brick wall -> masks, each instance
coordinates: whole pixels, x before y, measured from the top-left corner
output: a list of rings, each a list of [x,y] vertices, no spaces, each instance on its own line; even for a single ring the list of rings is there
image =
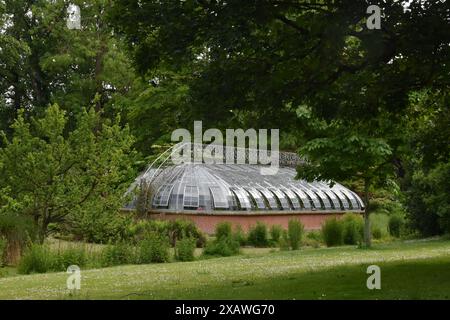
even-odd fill
[[[289,220],[295,218],[299,219],[305,227],[305,230],[315,230],[320,229],[323,222],[327,219],[333,217],[341,217],[345,212],[337,213],[333,213],[310,213],[288,214],[274,214],[270,215],[266,214],[262,215],[254,214],[237,214],[233,215],[211,214],[192,214],[170,213],[150,213],[149,216],[154,219],[165,219],[169,220],[182,219],[188,219],[192,221],[197,225],[199,229],[208,234],[213,234],[215,229],[216,224],[224,221],[228,221],[234,225],[240,225],[244,231],[248,231],[250,227],[260,221],[264,223],[270,227],[272,225],[280,225],[284,228],[287,228]]]

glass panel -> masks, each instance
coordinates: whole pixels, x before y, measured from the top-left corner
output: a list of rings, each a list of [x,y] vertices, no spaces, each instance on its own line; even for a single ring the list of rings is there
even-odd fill
[[[294,192],[287,188],[283,187],[281,190],[285,193],[291,202],[292,205],[295,210],[297,210],[301,209],[301,206],[299,201],[297,197]]]
[[[310,201],[308,197],[303,191],[298,188],[294,187],[296,186],[291,185],[290,187],[292,188],[293,192],[299,196],[302,202],[305,209],[311,209],[311,205]]]
[[[291,209],[291,208],[285,195],[285,194],[278,189],[273,187],[272,187],[268,189],[273,192],[280,202],[282,208],[286,210]]]
[[[359,205],[356,199],[353,195],[353,194],[349,192],[350,191],[341,185],[337,184],[335,184],[332,189],[333,190],[338,190],[342,194],[350,201],[352,209],[356,210],[357,209],[359,208]]]
[[[266,205],[262,196],[261,193],[257,190],[253,188],[249,187],[247,187],[246,190],[252,197],[255,201],[258,209],[266,209]]]
[[[324,192],[323,192],[317,188],[315,188],[312,184],[308,183],[309,184],[304,183],[305,187],[305,188],[309,188],[312,191],[318,195],[318,196],[322,201],[326,210],[328,210],[332,209],[331,203],[329,199]]]
[[[339,192],[332,192],[337,190],[335,189],[331,189],[328,184],[327,184],[323,182],[317,182],[313,184],[321,189],[324,192],[328,195],[333,203],[335,209],[337,210],[348,209],[350,206],[347,200],[344,195],[343,195]]]
[[[365,207],[364,203],[363,202],[359,196],[354,192],[350,190],[348,190],[358,202],[359,204],[359,208],[357,209],[364,209]]]
[[[273,194],[270,191],[263,187],[259,187],[259,185],[256,189],[260,192],[261,192],[268,202],[269,206],[269,210],[270,209],[278,210],[278,206]]]
[[[229,208],[229,207],[226,194],[224,193],[220,187],[216,186],[212,186],[208,189],[210,189],[212,195],[214,208]]]
[[[173,188],[173,185],[168,185],[166,184],[161,186],[156,194],[156,195],[153,202],[154,206],[161,207],[167,207],[169,203],[170,196],[172,192]]]
[[[311,199],[313,201],[314,207],[315,208],[320,210],[322,207],[322,206],[318,197],[317,194],[316,194],[307,188],[303,185],[299,185],[301,186],[297,186],[297,187],[308,195]]]
[[[332,187],[331,192],[333,192],[337,196],[342,204],[342,205],[344,209],[350,209],[350,205],[347,199],[344,194],[342,194],[340,190],[333,188]]]
[[[325,184],[321,182],[316,182],[312,184],[316,187],[316,188],[320,190],[328,196],[331,201],[335,210],[341,210],[341,204],[339,201],[339,200],[335,194],[329,189],[328,185]]]
[[[243,190],[236,188],[232,188],[232,190],[236,195],[239,201],[241,209],[251,209],[251,204],[248,198],[248,197]]]
[[[199,203],[199,191],[197,186],[186,185],[184,189],[184,195],[183,206],[186,207],[194,208],[198,207]]]

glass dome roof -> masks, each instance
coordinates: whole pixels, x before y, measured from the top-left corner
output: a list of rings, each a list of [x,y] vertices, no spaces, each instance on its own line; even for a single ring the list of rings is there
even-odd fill
[[[277,211],[339,211],[360,210],[364,209],[364,204],[357,194],[336,182],[331,188],[327,183],[316,181],[311,183],[295,179],[296,169],[287,167],[281,167],[276,175],[261,175],[261,165],[185,163],[178,165],[172,165],[162,168],[148,170],[136,180],[136,184],[142,181],[151,182],[151,210],[159,211],[188,212],[194,213],[198,212],[213,213],[219,211],[260,211],[264,212]],[[134,200],[127,208],[136,208]]]

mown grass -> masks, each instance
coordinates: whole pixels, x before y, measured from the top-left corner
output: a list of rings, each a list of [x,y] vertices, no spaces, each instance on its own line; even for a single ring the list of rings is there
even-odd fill
[[[202,260],[191,262],[125,266],[82,271],[82,289],[73,296],[65,289],[67,274],[63,273],[40,274],[25,276],[14,276],[0,279],[0,299],[203,299],[429,299],[450,299],[450,241],[435,240],[428,241],[400,242],[376,245],[373,249],[359,249],[351,247],[324,248],[282,252],[260,251],[256,254],[248,251],[240,256]],[[378,264],[381,268],[381,290],[367,290],[366,285],[366,269],[369,264]]]

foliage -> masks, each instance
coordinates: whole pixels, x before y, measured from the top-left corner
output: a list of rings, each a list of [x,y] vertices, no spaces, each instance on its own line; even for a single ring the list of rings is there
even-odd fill
[[[273,244],[275,245],[279,243],[283,230],[283,229],[281,225],[272,225],[270,229],[270,237]]]
[[[299,220],[295,219],[290,219],[288,223],[288,229],[289,243],[292,250],[297,250],[300,248],[303,234],[304,232],[304,227],[302,223]]]
[[[27,115],[40,115],[49,104],[57,103],[69,113],[77,115],[82,111],[82,107],[94,103],[97,111],[102,111],[104,116],[113,117],[120,109],[120,98],[127,97],[128,93],[133,91],[131,87],[137,77],[125,52],[121,39],[113,35],[111,25],[106,22],[105,10],[110,6],[103,0],[74,1],[70,3],[80,5],[82,30],[69,30],[66,25],[68,1],[63,0],[45,1],[17,0],[8,0],[0,3],[0,28],[2,32],[0,39],[0,59],[3,63],[0,67],[0,95],[6,102],[5,109],[0,111],[4,125],[0,122],[0,130],[5,129],[12,123],[20,108],[25,108]]]
[[[165,220],[157,220],[145,219],[135,221],[127,225],[127,231],[124,232],[129,239],[134,243],[138,243],[145,238],[148,233],[156,233],[164,237],[168,238],[171,245],[175,246],[176,242],[186,237],[196,239],[196,243],[197,247],[203,247],[206,241],[206,237],[197,227],[194,222],[186,219],[178,219],[169,221]]]
[[[287,230],[282,230],[281,237],[279,241],[279,245],[280,249],[281,250],[285,251],[290,249],[290,246],[288,232]]]
[[[321,231],[317,230],[313,230],[306,233],[306,235],[305,240],[304,238],[303,243],[305,246],[309,246],[315,248],[319,248],[321,244],[322,242],[323,244],[323,239]]]
[[[193,221],[186,219],[178,219],[169,221],[168,228],[170,242],[173,247],[177,241],[182,239],[185,237],[192,238],[196,239],[196,243],[198,247],[203,247],[206,241],[205,236],[197,227]]]
[[[53,267],[55,263],[55,257],[47,246],[36,244],[32,244],[24,253],[22,257],[18,266],[18,273],[22,274],[39,273],[44,273],[50,271]]]
[[[130,166],[132,138],[127,127],[123,128],[119,125],[119,119],[112,123],[100,121],[100,116],[93,109],[81,111],[76,128],[70,130],[67,126],[68,116],[56,104],[47,108],[44,117],[27,121],[21,113],[13,125],[13,139],[4,138],[5,147],[0,150],[0,174],[5,178],[0,181],[0,187],[9,187],[11,197],[21,205],[20,214],[32,217],[38,231],[40,242],[49,234],[48,224],[65,222],[69,228],[79,228],[84,216],[93,212],[98,215],[103,215],[103,219],[94,221],[99,229],[101,222],[107,223],[105,216],[115,215],[124,201],[123,196],[133,171]]]
[[[343,243],[350,245],[355,245],[361,242],[363,237],[364,223],[362,217],[359,215],[351,213],[346,213],[340,222],[343,224]]]
[[[207,242],[203,252],[204,255],[217,256],[230,256],[238,254],[240,251],[240,244],[233,236],[231,229],[231,224],[228,222],[221,222],[216,225],[215,235],[216,235],[215,239],[211,241]]]
[[[319,242],[322,242],[323,240],[323,236],[321,232],[322,231],[316,230],[311,230],[313,231],[308,231],[306,234],[306,238],[308,239],[315,240]]]
[[[104,256],[96,253],[88,252],[86,246],[81,246],[71,245],[68,247],[53,249],[47,244],[35,244],[30,245],[25,251],[18,265],[18,272],[22,274],[37,273],[44,273],[52,271],[61,272],[65,272],[70,265],[76,265],[80,267],[98,267],[112,265],[104,263]]]
[[[388,226],[390,235],[398,238],[399,236],[400,238],[401,231],[404,224],[404,219],[402,216],[395,214],[397,215],[391,215],[389,218]]]
[[[227,222],[221,222],[217,224],[215,228],[215,236],[217,239],[226,238],[231,238],[232,236],[232,228],[231,223]]]
[[[145,238],[145,239],[140,242],[139,247],[139,263],[161,263],[169,261],[169,242],[167,238],[159,234],[153,233],[148,233]],[[186,251],[181,253],[185,256]],[[186,245],[186,243],[183,244]]]
[[[135,263],[136,259],[136,255],[133,247],[129,244],[125,242],[120,242],[116,244],[110,244],[103,249],[102,252],[101,263],[102,267],[106,267],[118,265],[129,264]]]
[[[4,263],[15,264],[20,260],[20,257],[28,241],[34,239],[36,232],[32,221],[30,217],[24,216],[14,212],[13,208],[5,206],[3,212],[0,209],[0,237],[6,241],[3,255]]]
[[[329,247],[334,246],[338,246],[343,244],[343,226],[341,222],[335,218],[330,218],[326,220],[322,226],[322,233],[325,244]]]
[[[7,242],[6,238],[0,236],[0,267],[3,267],[5,264],[5,258],[6,254]]]
[[[317,113],[326,118],[339,117],[358,120],[374,117],[379,110],[401,111],[408,91],[423,86],[445,86],[446,82],[449,35],[444,31],[447,24],[446,3],[436,1],[425,4],[414,1],[406,15],[402,2],[376,2],[384,13],[383,28],[374,32],[365,26],[367,1],[331,1],[323,4],[287,2],[281,5],[277,2],[257,1],[243,3],[239,0],[207,2],[201,1],[165,2],[149,1],[143,6],[136,6],[125,0],[118,0],[113,2],[108,14],[117,31],[125,35],[138,70],[143,74],[169,69],[175,71],[190,69],[192,76],[181,83],[188,85],[193,115],[219,123],[239,120],[254,121],[256,127],[270,123],[294,127],[295,121],[289,103],[297,106],[304,102],[312,104]],[[419,34],[421,42],[414,41]],[[213,113],[210,107],[211,103],[215,105]],[[438,51],[429,48],[443,48]]]
[[[239,241],[240,246],[243,246],[247,244],[247,237],[242,228],[240,225],[237,225],[233,233],[233,237],[238,243]]]
[[[426,172],[419,170],[414,173],[407,194],[408,200],[407,205],[410,219],[413,226],[420,231],[423,235],[427,236],[445,233],[450,233],[450,201],[448,195],[448,190],[450,190],[450,161],[445,163],[439,163],[433,168]]]
[[[388,237],[389,233],[388,228],[389,217],[387,214],[379,213],[375,213],[370,217],[371,223],[371,230],[372,234],[375,239],[380,239]]]
[[[196,241],[194,238],[190,238],[184,237],[184,238],[178,241],[177,242],[175,248],[175,258],[179,261],[193,261],[194,259],[194,254],[196,246]]]
[[[82,247],[77,247],[73,246],[73,247],[66,248],[60,252],[58,252],[55,256],[52,268],[59,271],[65,271],[71,265],[76,265],[80,267],[80,268],[86,266],[88,261],[88,257],[87,255],[86,248]]]
[[[256,247],[267,247],[269,243],[268,239],[268,235],[267,226],[263,223],[257,220],[256,225],[255,225],[251,227],[248,233],[248,243]]]
[[[147,216],[148,211],[151,207],[151,201],[155,192],[154,187],[150,184],[145,181],[146,180],[141,180],[139,188],[137,191],[136,200],[136,213],[138,217],[139,218],[143,218]]]
[[[69,223],[58,226],[57,230],[64,234],[69,234],[74,240],[83,240],[92,243],[106,243],[127,240],[129,226],[132,222],[132,217],[128,215],[117,213],[111,213],[107,211],[97,210],[97,208],[88,208],[82,212],[78,212],[73,215],[73,217],[69,217],[70,221]]]
[[[229,237],[221,237],[223,238],[212,240],[214,241],[207,242],[203,252],[204,255],[215,256],[221,256],[225,257],[235,255],[240,252],[240,247],[239,242]]]

